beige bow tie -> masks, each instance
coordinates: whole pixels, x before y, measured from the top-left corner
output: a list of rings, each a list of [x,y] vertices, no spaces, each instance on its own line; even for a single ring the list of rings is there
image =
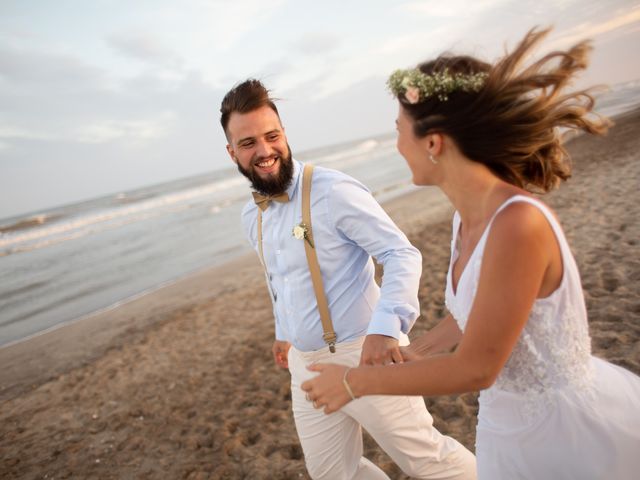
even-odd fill
[[[285,203],[289,201],[289,198],[287,192],[273,196],[266,196],[261,194],[257,192],[252,192],[253,197],[256,204],[261,210],[261,211],[265,211],[268,207],[272,200],[274,200],[281,203]]]

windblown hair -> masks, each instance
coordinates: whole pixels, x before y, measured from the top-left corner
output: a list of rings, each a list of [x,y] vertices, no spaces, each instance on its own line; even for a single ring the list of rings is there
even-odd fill
[[[571,176],[570,157],[562,145],[561,129],[583,131],[594,134],[603,134],[610,124],[608,120],[593,113],[594,99],[590,89],[564,94],[565,88],[578,72],[586,68],[591,47],[588,41],[581,42],[566,51],[553,51],[525,68],[521,66],[529,53],[548,33],[550,29],[542,30],[531,29],[513,52],[507,54],[493,66],[469,56],[453,56],[445,53],[434,60],[420,64],[418,68],[425,74],[443,72],[469,74],[484,72],[488,75],[483,87],[477,92],[454,91],[444,102],[433,96],[418,103],[410,103],[404,95],[398,95],[398,99],[414,122],[414,135],[421,137],[434,133],[443,133],[452,138],[462,153],[471,160],[484,164],[503,180],[533,192],[547,192]]]
[[[233,112],[244,113],[250,112],[262,107],[268,106],[279,116],[278,111],[273,99],[269,96],[269,92],[259,80],[250,78],[232,88],[225,96],[222,101],[220,110],[221,114],[220,122],[226,135],[230,117]]]

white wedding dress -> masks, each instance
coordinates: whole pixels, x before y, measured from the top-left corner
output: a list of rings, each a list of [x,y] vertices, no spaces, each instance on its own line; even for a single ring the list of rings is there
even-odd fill
[[[629,371],[592,356],[585,304],[577,267],[559,223],[543,203],[525,196],[513,196],[496,211],[494,217],[511,202],[528,202],[543,212],[552,227],[559,242],[563,259],[563,278],[559,287],[548,297],[536,300],[527,322],[507,362],[493,385],[480,393],[476,445],[479,480],[513,480],[608,479],[615,480],[640,479],[640,378]],[[446,305],[463,332],[477,291],[483,253],[493,219],[489,223],[462,273],[455,294],[452,285],[452,267],[458,255],[457,246],[460,218],[456,211],[453,222],[452,252],[446,288]]]

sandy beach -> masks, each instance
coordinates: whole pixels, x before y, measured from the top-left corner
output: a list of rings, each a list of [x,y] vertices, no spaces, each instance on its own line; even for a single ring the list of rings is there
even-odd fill
[[[207,270],[118,307],[0,350],[0,479],[308,479],[291,414],[288,373],[274,367],[270,352],[273,335],[272,310],[257,257],[252,254],[214,269]],[[605,138],[579,137],[569,143],[575,173],[566,185],[546,198],[563,224],[582,274],[590,323],[594,354],[640,374],[640,153],[640,110],[616,118],[616,125]],[[385,208],[423,254],[423,272],[420,289],[421,315],[411,335],[416,336],[433,325],[444,313],[444,285],[449,252],[451,208],[443,196],[434,201],[432,191],[421,190],[386,203]],[[474,450],[477,394],[426,398],[437,428]],[[365,455],[383,468],[392,479],[408,479],[369,437],[365,435]]]

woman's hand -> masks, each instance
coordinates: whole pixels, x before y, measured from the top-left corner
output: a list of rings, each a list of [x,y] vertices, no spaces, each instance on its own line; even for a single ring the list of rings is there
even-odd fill
[[[319,372],[319,375],[303,383],[301,387],[306,393],[307,400],[312,401],[315,409],[324,408],[324,413],[328,414],[337,411],[352,400],[352,399],[343,382],[344,376],[348,368],[342,365],[328,364],[315,364],[307,367],[310,371]]]
[[[403,346],[399,347],[402,357],[404,362],[415,361],[424,357],[416,351],[411,344],[407,346]]]

